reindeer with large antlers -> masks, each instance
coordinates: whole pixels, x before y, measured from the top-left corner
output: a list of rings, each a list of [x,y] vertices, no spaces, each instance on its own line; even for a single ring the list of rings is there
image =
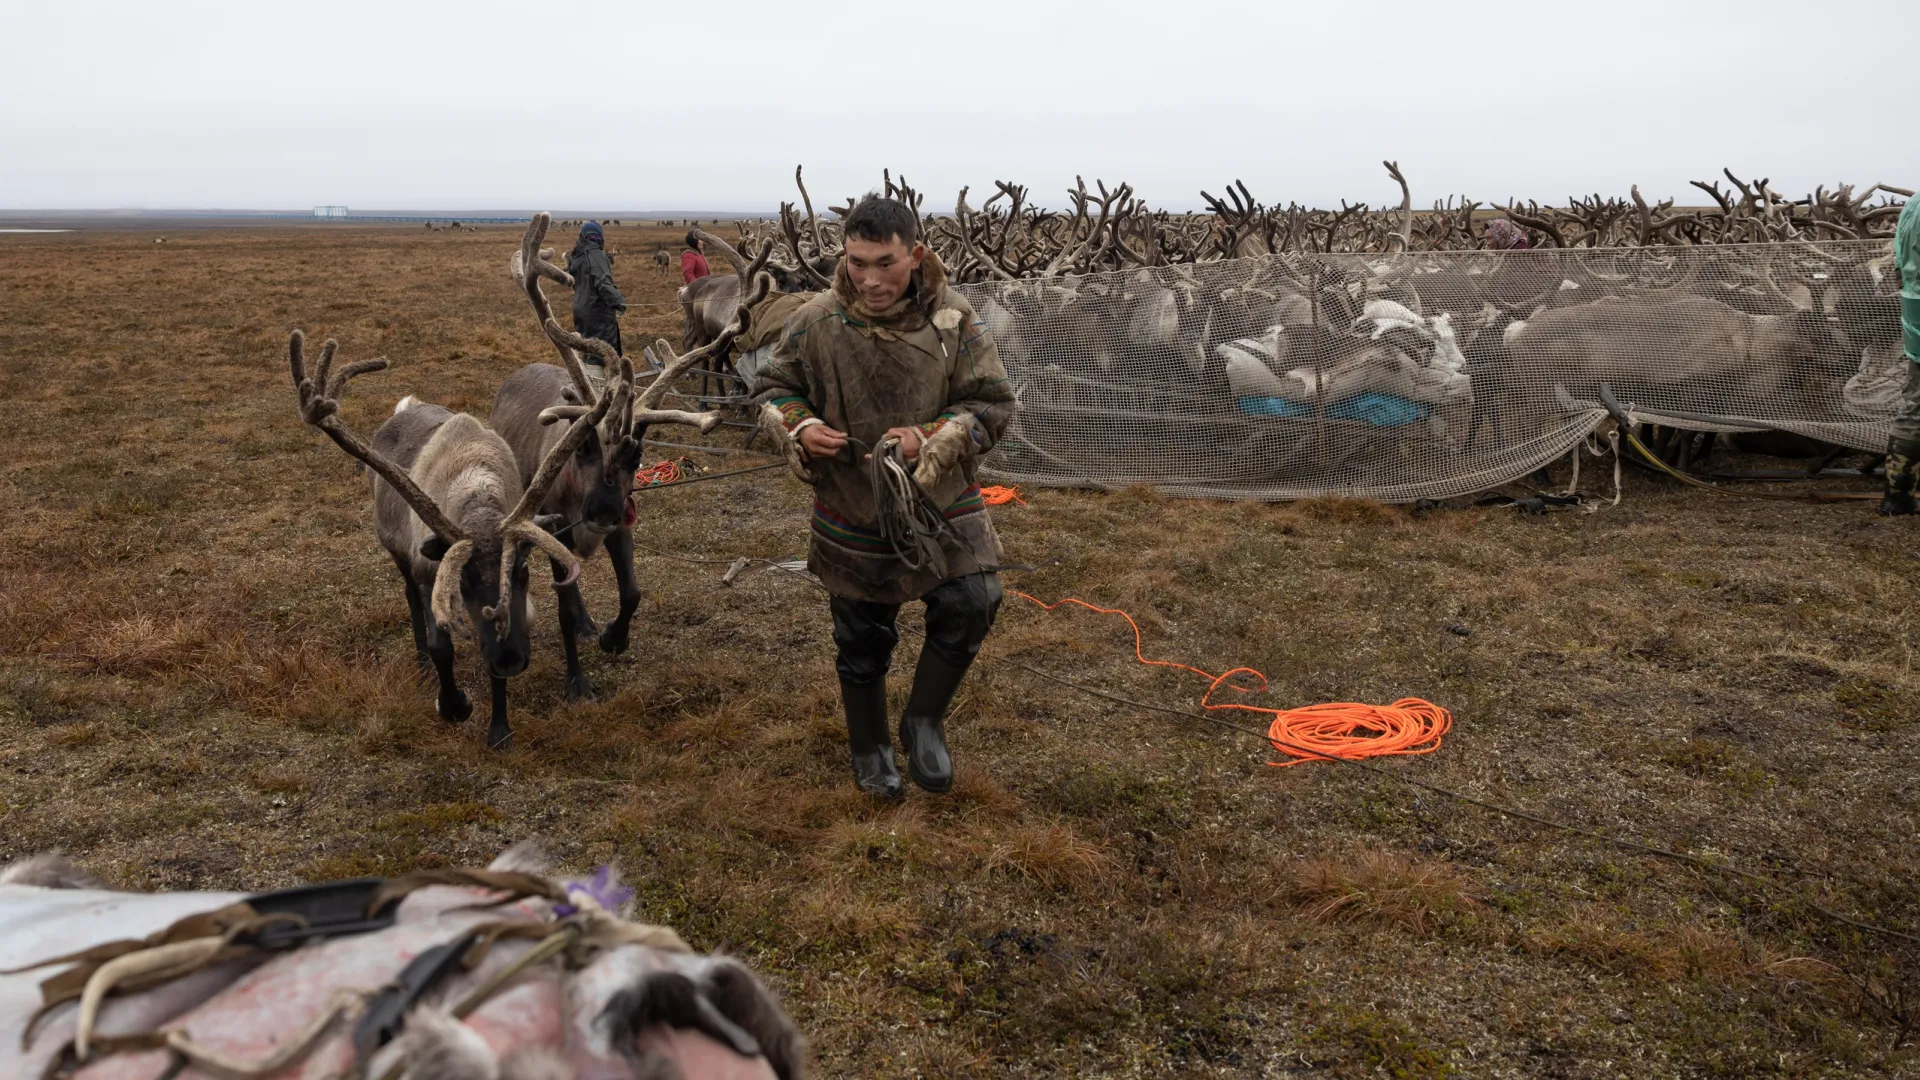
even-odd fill
[[[628,647],[630,623],[641,596],[634,574],[632,490],[646,430],[652,424],[685,424],[708,432],[722,420],[718,413],[661,409],[659,405],[678,375],[727,348],[748,323],[747,307],[764,297],[769,279],[753,264],[754,289],[718,337],[706,346],[677,356],[663,339],[653,347],[666,361],[651,383],[636,395],[632,363],[606,343],[561,329],[540,286],[541,277],[571,287],[571,276],[547,260],[551,252],[540,248],[550,222],[547,213],[535,216],[510,263],[510,275],[531,304],[537,322],[558,353],[561,364],[530,364],[507,378],[497,393],[491,420],[518,460],[520,478],[532,486],[536,463],[555,472],[553,482],[541,489],[540,511],[555,522],[554,543],[553,572],[567,669],[566,692],[569,699],[591,698],[593,691],[579,664],[577,637],[594,635],[595,629],[577,583],[578,560],[605,548],[613,567],[620,592],[620,612],[597,637],[601,650],[618,655]],[[592,352],[610,373],[603,388],[589,382],[578,353]]]
[[[471,628],[491,678],[490,748],[505,749],[511,740],[505,681],[524,670],[530,658],[527,555],[535,546],[547,552],[572,580],[580,562],[533,517],[567,462],[613,404],[609,397],[584,410],[533,470],[523,471],[506,441],[475,417],[404,397],[367,444],[339,418],[340,395],[351,378],[389,366],[384,357],[333,368],[337,342],[328,339],[311,373],[306,366],[303,333],[295,330],[289,344],[290,373],[298,391],[302,418],[371,470],[376,534],[404,578],[417,654],[438,673],[438,713],[451,723],[467,720],[473,708],[453,675],[453,630],[464,621]]]
[[[811,283],[817,278],[831,279],[834,259],[816,258],[812,264],[787,265],[772,259],[773,243],[764,243],[756,257],[750,261],[723,239],[704,230],[694,230],[705,247],[714,251],[735,270],[734,275],[714,274],[698,279],[677,292],[682,307],[684,326],[682,348],[689,349],[704,348],[720,337],[732,320],[746,283],[764,268],[770,278],[772,293],[809,296],[818,289]],[[715,358],[724,359],[724,351]]]

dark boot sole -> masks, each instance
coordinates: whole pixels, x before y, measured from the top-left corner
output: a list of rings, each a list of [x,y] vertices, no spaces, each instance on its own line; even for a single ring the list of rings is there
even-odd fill
[[[924,779],[916,772],[910,768],[909,774],[914,784],[922,790],[931,794],[946,794],[951,792],[953,784],[951,776],[942,784],[933,784]]]

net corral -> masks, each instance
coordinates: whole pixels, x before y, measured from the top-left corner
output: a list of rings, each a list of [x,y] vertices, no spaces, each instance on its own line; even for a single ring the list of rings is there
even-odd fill
[[[1566,454],[1608,416],[1598,400],[1604,383],[1643,420],[1697,430],[1784,430],[1864,450],[1881,449],[1906,371],[1900,335],[1897,275],[1885,240],[1724,246],[1363,254],[1285,254],[1046,280],[1001,281],[960,286],[997,340],[1021,407],[987,465],[996,478],[1028,485],[1153,486],[1170,494],[1272,500],[1339,494],[1395,502],[1469,494],[1515,480]]]

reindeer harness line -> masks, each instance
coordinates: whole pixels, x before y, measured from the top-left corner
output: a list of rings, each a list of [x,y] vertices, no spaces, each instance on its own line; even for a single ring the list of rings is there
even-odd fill
[[[927,634],[899,730],[910,777],[922,790],[950,791],[954,776],[943,727],[946,712],[999,609],[1001,548],[976,478],[979,458],[992,448],[1014,414],[1013,394],[992,337],[965,298],[948,287],[942,263],[920,246],[914,211],[900,202],[870,195],[844,217],[845,248],[829,288],[795,310],[759,374],[762,424],[785,449],[793,473],[814,489],[808,564],[828,592],[854,781],[865,792],[895,798],[903,791],[892,753],[886,692],[900,604],[917,599],[927,603]]]
[[[753,973],[730,957],[696,954],[671,930],[624,917],[632,896],[605,866],[591,880],[562,882],[535,872],[537,855],[520,846],[484,870],[435,869],[388,879],[366,878],[250,896],[236,893],[137,894],[113,891],[56,856],[36,856],[0,869],[0,961],[0,1071],[8,1077],[122,1080],[357,1077],[366,1080],[601,1080],[801,1077],[804,1043],[777,1001]]]

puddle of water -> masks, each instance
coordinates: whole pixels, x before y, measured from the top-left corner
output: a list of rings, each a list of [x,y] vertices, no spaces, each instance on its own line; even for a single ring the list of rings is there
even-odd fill
[[[25,228],[0,228],[0,233],[31,234],[65,233],[75,231],[71,229],[47,229]]]

